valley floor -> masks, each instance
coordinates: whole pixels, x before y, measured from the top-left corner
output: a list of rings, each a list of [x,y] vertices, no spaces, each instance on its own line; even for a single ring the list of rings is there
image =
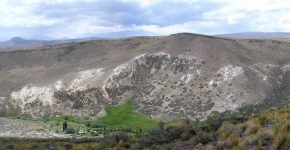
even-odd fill
[[[49,119],[32,121],[17,119],[0,118],[0,149],[51,149],[55,150],[60,149],[128,149],[153,150],[157,149],[166,150],[225,150],[223,149],[236,150],[252,149],[263,150],[290,150],[290,107],[275,109],[271,109],[256,115],[247,116],[228,113],[216,114],[203,121],[196,121],[184,120],[164,122],[159,122],[133,112],[133,103],[129,102],[117,107],[112,107],[107,110],[107,116],[95,121],[85,121],[75,118],[67,116]],[[66,134],[59,129],[61,129],[63,120],[66,120],[70,128],[76,132],[72,134]],[[130,121],[130,119],[135,119],[135,123]],[[123,119],[118,120],[118,116]],[[140,126],[140,121],[144,126]]]
[[[60,134],[56,133],[49,129],[45,128],[44,124],[41,124],[34,121],[30,121],[17,119],[12,119],[1,117],[0,120],[0,137],[9,137],[28,138],[50,138],[55,137],[64,138],[69,136],[62,134]]]

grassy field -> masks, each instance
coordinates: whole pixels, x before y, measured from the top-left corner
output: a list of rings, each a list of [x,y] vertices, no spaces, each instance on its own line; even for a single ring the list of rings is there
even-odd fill
[[[85,120],[81,120],[80,118],[76,118],[71,116],[60,116],[62,117],[58,117],[51,119],[46,119],[41,121],[42,124],[48,128],[54,131],[62,131],[63,129],[63,124],[64,120],[66,120],[68,125],[68,128],[79,130],[80,129],[87,129],[86,122]]]
[[[143,131],[147,131],[154,128],[155,127],[157,127],[160,120],[153,119],[148,116],[138,113],[134,111],[134,104],[133,100],[128,100],[127,102],[118,106],[116,106],[108,107],[106,111],[106,116],[99,118],[95,120],[85,120],[77,117],[67,116],[62,116],[50,119],[39,120],[36,122],[39,122],[49,128],[55,131],[62,131],[62,125],[64,121],[65,120],[66,120],[68,124],[68,128],[77,129],[88,129],[88,124],[93,125],[103,125],[112,128],[117,128],[138,129],[142,129]],[[164,121],[166,125],[176,123],[180,121],[179,119],[173,119],[175,120],[170,120]]]
[[[136,112],[134,112],[134,102],[131,100],[128,101],[128,102],[119,106],[115,107],[109,107],[107,110],[107,115],[104,117],[98,119],[97,122],[99,124],[107,125],[113,127],[131,128],[136,129],[136,128],[140,128],[144,130],[148,130],[153,128],[157,126],[159,121],[154,119],[149,118],[149,117],[142,114],[140,114]]]
[[[247,116],[242,116],[225,113],[217,114],[208,118],[207,120],[199,122],[193,121],[183,121],[177,120],[165,121],[165,128],[158,127],[159,121],[140,114],[134,111],[134,105],[133,101],[129,101],[119,106],[107,108],[107,116],[89,122],[81,119],[67,116],[60,117],[49,120],[43,120],[38,122],[50,126],[57,126],[61,127],[64,120],[67,120],[70,128],[79,127],[89,128],[86,123],[104,125],[108,127],[106,131],[115,134],[108,134],[105,136],[100,136],[96,137],[90,136],[78,138],[66,139],[36,139],[6,138],[4,137],[0,138],[0,149],[81,149],[146,149],[150,150],[157,149],[235,149],[273,149],[290,150],[290,106],[278,109],[272,109],[255,115]],[[141,134],[134,136],[127,132],[122,133],[111,131],[109,130],[113,129],[121,128],[132,129],[141,128],[147,130],[146,134]],[[153,127],[155,129],[150,131]]]
[[[10,121],[22,122],[24,123],[29,122],[32,124],[36,124],[43,127],[44,129],[48,129],[54,132],[58,133],[62,133],[63,129],[63,124],[65,120],[68,125],[68,129],[72,130],[77,133],[72,136],[103,136],[112,134],[117,131],[123,131],[133,135],[138,134],[149,131],[154,128],[158,127],[161,120],[153,119],[143,114],[135,112],[134,109],[135,105],[133,100],[128,100],[126,103],[116,106],[107,107],[105,116],[94,120],[88,120],[81,118],[73,116],[61,116],[52,118],[40,119],[33,119],[26,116],[16,116],[4,117],[12,120]],[[164,120],[165,125],[172,125],[182,121],[179,119],[173,119],[171,120]]]

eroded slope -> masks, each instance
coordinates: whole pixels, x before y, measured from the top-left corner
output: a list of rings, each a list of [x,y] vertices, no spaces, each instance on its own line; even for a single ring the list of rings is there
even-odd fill
[[[178,34],[165,37],[156,37],[152,38],[142,37],[108,41],[104,40],[100,41],[83,42],[69,45],[62,45],[45,47],[41,50],[36,50],[4,53],[0,55],[4,64],[1,64],[1,87],[2,91],[1,108],[1,113],[26,113],[36,117],[43,117],[67,114],[85,117],[94,117],[103,116],[107,105],[117,105],[132,97],[137,102],[136,110],[156,118],[186,117],[196,119],[203,119],[212,112],[235,111],[244,106],[256,104],[263,104],[267,100],[278,98],[285,98],[289,95],[290,47],[289,43],[267,40],[236,40],[189,34]],[[24,58],[19,59],[20,55]]]

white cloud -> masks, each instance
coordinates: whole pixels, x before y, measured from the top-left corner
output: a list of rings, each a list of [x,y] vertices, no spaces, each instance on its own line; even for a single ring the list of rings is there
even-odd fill
[[[124,28],[123,27],[119,25],[113,26],[99,26],[90,24],[90,21],[82,20],[78,22],[75,22],[67,26],[60,29],[52,29],[45,35],[51,38],[62,38],[66,37],[73,38],[82,38],[90,36],[92,36],[95,34],[105,33],[112,32],[116,32],[124,30]]]
[[[235,31],[233,32],[243,32],[246,30],[248,31],[257,31],[272,32],[279,31],[290,32],[290,1],[278,0],[254,0],[256,1],[248,0],[242,0],[238,1],[232,0],[222,0],[218,1],[225,5],[217,9],[203,14],[203,19],[210,20],[214,21],[219,24],[224,24],[225,26],[230,25],[235,25],[236,27],[240,26],[240,27],[245,29],[245,30]],[[211,1],[216,1],[214,0],[208,0]]]
[[[195,32],[205,34],[214,34],[226,32],[263,31],[283,31],[290,32],[290,1],[280,0],[185,0],[112,0],[108,1],[98,0],[49,0],[45,1],[41,0],[0,0],[0,39],[10,38],[6,36],[25,36],[30,33],[36,35],[48,36],[52,38],[69,37],[73,38],[98,35],[98,33],[103,33],[140,30],[161,35],[165,35],[180,32]]]
[[[153,33],[161,35],[167,35],[175,33],[184,32],[199,32],[200,29],[205,28],[214,28],[218,25],[214,22],[210,21],[200,21],[196,22],[188,22],[180,24],[177,24],[165,26],[152,25],[136,26],[133,28],[136,30],[142,30]]]
[[[48,19],[43,16],[36,14],[33,13],[33,9],[35,6],[33,1],[31,0],[25,2],[23,1],[10,1],[4,0],[0,2],[0,27],[32,27],[44,25],[51,25],[57,22],[57,20],[53,19]]]

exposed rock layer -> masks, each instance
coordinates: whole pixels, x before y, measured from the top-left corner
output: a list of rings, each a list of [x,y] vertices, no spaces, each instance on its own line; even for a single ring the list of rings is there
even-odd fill
[[[1,66],[1,85],[6,85],[12,89],[2,86],[0,87],[10,95],[3,94],[1,105],[1,113],[26,113],[36,117],[44,117],[65,114],[75,115],[85,117],[95,117],[104,115],[107,105],[117,105],[132,97],[136,103],[136,110],[156,118],[162,118],[183,117],[201,119],[213,112],[234,111],[242,107],[255,104],[263,104],[266,100],[283,99],[289,95],[290,71],[290,60],[285,58],[290,58],[289,44],[277,41],[247,40],[235,40],[187,34],[180,34],[167,37],[141,38],[107,41],[101,41],[66,45],[53,47],[46,50],[19,51],[0,54],[6,61],[7,66]],[[18,54],[23,53],[24,61],[17,65],[6,58],[15,59]],[[81,53],[75,51],[89,45],[95,45],[91,48],[87,48]],[[51,60],[40,59],[47,53],[51,53]],[[121,52],[125,49],[134,50],[138,52]],[[52,63],[57,53],[59,61]],[[97,54],[87,51],[95,48]],[[35,78],[31,78],[31,73],[35,72]],[[60,47],[60,52],[53,51]],[[18,75],[23,71],[23,77]],[[30,72],[22,70],[27,68]],[[61,53],[64,48],[66,53]],[[119,48],[113,47],[119,44]],[[35,57],[34,53],[40,54]],[[29,57],[26,53],[33,55]],[[32,65],[29,61],[35,62]],[[45,64],[41,63],[46,60]]]

